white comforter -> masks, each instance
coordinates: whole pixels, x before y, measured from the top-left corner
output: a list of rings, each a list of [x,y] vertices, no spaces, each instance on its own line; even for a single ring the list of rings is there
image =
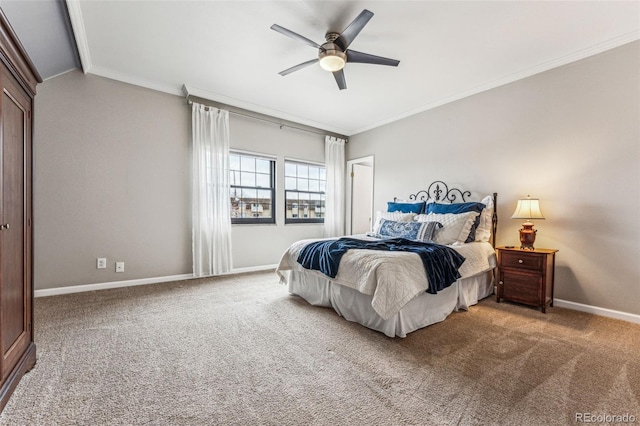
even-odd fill
[[[409,252],[384,251],[353,249],[346,252],[342,257],[336,277],[330,281],[356,290],[362,293],[372,296],[372,306],[376,313],[385,320],[396,314],[403,306],[417,296],[425,292],[428,287],[427,276],[422,262],[418,254]],[[475,242],[466,244],[450,246],[466,259],[459,270],[462,279],[493,269],[496,265],[495,251],[489,243]],[[316,240],[301,240],[291,245],[282,257],[276,271],[284,282],[282,271],[290,270],[305,271],[328,278],[318,271],[305,269],[297,261],[298,254],[304,246]],[[372,238],[358,236],[358,238],[372,240]]]

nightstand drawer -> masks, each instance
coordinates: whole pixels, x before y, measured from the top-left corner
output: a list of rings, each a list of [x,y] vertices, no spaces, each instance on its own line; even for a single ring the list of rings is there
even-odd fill
[[[542,270],[545,257],[538,254],[532,253],[520,252],[502,251],[500,258],[500,267],[509,267],[522,268],[539,271]]]
[[[540,307],[545,314],[547,305],[553,306],[554,283],[555,249],[536,249],[532,251],[527,251],[510,247],[497,247],[498,263],[498,281],[496,298],[498,303],[503,299]]]
[[[542,280],[542,276],[538,274],[523,273],[509,270],[502,270],[500,277],[500,284],[502,288],[502,297],[512,300],[532,304],[539,304],[541,298]]]

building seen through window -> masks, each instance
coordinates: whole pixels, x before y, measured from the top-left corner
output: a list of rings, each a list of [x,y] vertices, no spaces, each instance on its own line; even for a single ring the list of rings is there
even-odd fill
[[[267,157],[242,153],[231,152],[229,157],[230,163],[230,185],[231,219],[233,224],[246,223],[275,223],[275,160]]]
[[[285,162],[285,223],[323,223],[325,215],[326,170],[323,165],[287,160]]]

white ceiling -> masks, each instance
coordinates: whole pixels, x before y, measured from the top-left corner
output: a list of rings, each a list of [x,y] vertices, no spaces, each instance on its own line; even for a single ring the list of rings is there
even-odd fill
[[[640,38],[640,1],[534,1],[530,2],[480,1],[461,2],[445,1],[134,1],[67,0],[83,68],[87,72],[180,95],[184,84],[195,95],[349,136],[436,106],[613,48]],[[274,22],[321,44],[328,30],[341,31],[365,8],[376,14],[349,47],[359,51],[400,60],[399,68],[351,63],[344,68],[348,89],[340,92],[332,75],[315,65],[283,77],[278,72],[317,56],[317,50],[269,29]]]

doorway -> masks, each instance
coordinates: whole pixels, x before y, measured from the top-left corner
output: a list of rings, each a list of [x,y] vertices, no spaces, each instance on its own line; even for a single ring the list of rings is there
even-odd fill
[[[371,230],[373,214],[374,167],[374,156],[370,156],[348,161],[347,166],[348,181],[347,188],[347,217],[346,230],[348,235],[365,234]]]

